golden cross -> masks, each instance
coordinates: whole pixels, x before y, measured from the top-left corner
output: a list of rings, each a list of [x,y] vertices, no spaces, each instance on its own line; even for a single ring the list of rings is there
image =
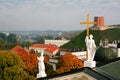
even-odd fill
[[[92,24],[96,24],[96,22],[90,22],[90,16],[91,15],[87,14],[87,21],[85,22],[80,22],[80,24],[86,24],[86,28],[87,32],[86,30],[86,36],[89,36],[89,25]],[[88,51],[86,47],[86,59],[88,59]]]
[[[89,34],[89,25],[92,24],[96,24],[96,22],[90,22],[90,16],[91,15],[87,14],[87,21],[85,22],[80,22],[80,24],[86,24],[86,30],[87,28],[86,36],[90,35]]]

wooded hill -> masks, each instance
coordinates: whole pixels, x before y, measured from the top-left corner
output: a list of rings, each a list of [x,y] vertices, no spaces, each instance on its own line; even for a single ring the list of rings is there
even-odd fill
[[[103,40],[108,39],[110,43],[111,42],[112,42],[116,40],[120,40],[120,28],[111,28],[113,29],[102,30],[104,31],[96,30],[90,30],[90,35],[91,33],[94,37],[95,42],[98,47],[100,40]],[[71,41],[62,46],[61,47],[61,48],[70,49],[80,49],[84,48],[85,50],[85,42],[86,30],[82,32],[78,35],[71,39]]]

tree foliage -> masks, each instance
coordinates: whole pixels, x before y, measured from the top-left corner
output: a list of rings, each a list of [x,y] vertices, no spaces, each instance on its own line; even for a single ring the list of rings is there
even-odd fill
[[[34,38],[37,42],[38,43],[44,43],[44,39],[52,39],[54,38],[50,35],[36,35],[38,36]]]
[[[37,56],[40,56],[40,54],[32,53],[35,51],[31,50],[30,53],[27,53],[24,49],[19,46],[17,46],[12,49],[14,52],[15,52],[21,57],[27,68],[26,67],[27,71],[27,73],[28,71],[30,75],[36,76],[36,75],[38,72],[38,63]],[[44,56],[44,62],[46,62],[46,71],[47,75],[52,75],[53,73],[53,68],[50,67],[52,66],[47,63],[49,61],[49,57],[48,56]]]
[[[26,71],[26,67],[24,63],[21,58],[17,55],[15,55],[17,54],[10,51],[3,50],[1,51],[0,52],[0,80],[26,80],[26,79],[30,80],[31,77],[33,80],[35,79],[35,78],[29,75]]]
[[[45,71],[47,75],[48,76],[52,76],[56,74],[54,70],[53,71],[53,66],[46,62],[45,63]]]
[[[5,50],[5,49],[9,50],[14,46],[17,44],[17,36],[15,34],[11,34],[11,32],[9,35],[3,34],[5,33],[0,33],[0,49]]]
[[[5,33],[0,33],[0,38],[3,39],[3,40],[8,42],[9,43],[17,43],[17,38],[16,34],[10,33],[9,35],[3,34]]]
[[[83,67],[83,65],[82,61],[77,58],[77,56],[73,55],[70,53],[66,53],[66,54],[60,57],[58,62],[57,65],[57,70],[56,71],[58,74],[61,73],[69,71],[73,69],[78,69]]]
[[[36,75],[38,71],[38,63],[37,56],[34,54],[23,53],[19,53],[17,54],[21,57],[27,68],[27,72],[28,71],[30,75],[36,76]]]
[[[0,38],[5,39],[3,40],[7,40],[7,35],[3,33],[0,33]]]
[[[110,48],[106,48],[100,47],[96,52],[95,59],[96,61],[100,61],[101,62],[105,61],[116,58],[117,56],[115,52],[112,52],[114,51]]]
[[[7,37],[8,43],[17,43],[17,39],[16,38],[18,37],[14,34],[9,34]]]

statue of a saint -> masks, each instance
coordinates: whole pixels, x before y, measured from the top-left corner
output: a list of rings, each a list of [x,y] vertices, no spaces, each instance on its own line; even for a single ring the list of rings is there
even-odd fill
[[[41,55],[42,56],[37,57],[38,61],[38,67],[39,73],[37,74],[37,78],[44,77],[46,76],[45,69],[44,58],[43,54],[44,54],[42,50]]]
[[[93,35],[88,36],[90,37],[86,36],[85,40],[88,53],[88,60],[93,61],[95,54],[96,48],[95,41],[93,39]]]

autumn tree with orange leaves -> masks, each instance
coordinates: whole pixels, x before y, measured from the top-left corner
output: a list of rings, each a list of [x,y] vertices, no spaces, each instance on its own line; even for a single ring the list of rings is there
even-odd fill
[[[23,61],[27,68],[27,70],[26,70],[30,75],[35,76],[36,76],[36,75],[38,72],[38,63],[37,56],[40,56],[40,54],[37,54],[32,51],[29,52],[29,53],[24,50],[26,49],[24,49],[19,46],[15,46],[12,50],[14,52],[18,54],[16,55],[19,55]],[[44,56],[45,68],[47,75],[50,76],[56,73],[54,72],[56,71],[54,71],[52,66],[49,64],[48,65],[49,60],[49,56]],[[32,52],[33,52],[33,53],[32,54]]]
[[[77,58],[77,56],[73,55],[70,53],[66,53],[66,54],[60,57],[56,67],[57,67],[56,73],[58,74],[70,71],[74,69],[79,69],[83,67],[83,65],[82,61]]]
[[[27,68],[27,73],[28,71],[30,75],[32,75],[36,76],[36,75],[38,71],[37,67],[38,63],[38,61],[36,55],[37,54],[28,53],[26,48],[26,50],[18,45],[16,46],[13,48],[12,47],[12,51],[18,54],[21,58],[25,64]]]
[[[18,53],[19,57],[20,55],[27,68],[27,72],[28,71],[30,75],[32,75],[37,76],[34,74],[37,74],[38,70],[38,66],[37,68],[38,64],[38,61],[35,54],[22,53]]]

